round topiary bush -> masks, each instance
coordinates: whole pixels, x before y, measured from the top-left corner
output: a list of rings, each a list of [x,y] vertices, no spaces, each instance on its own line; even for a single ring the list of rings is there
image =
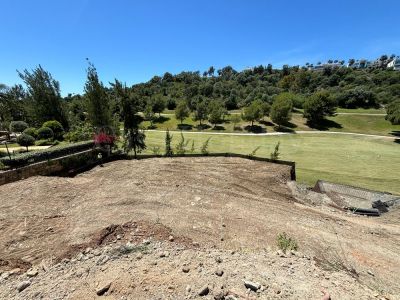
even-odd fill
[[[64,133],[64,129],[61,123],[55,120],[50,120],[52,121],[47,121],[44,123],[43,123],[42,127],[46,127],[51,129],[53,132],[55,140],[56,139],[62,139]]]
[[[10,131],[13,132],[21,133],[22,132],[26,129],[28,128],[28,124],[26,122],[22,121],[12,121],[10,124]]]
[[[39,139],[52,139],[54,136],[54,134],[51,128],[46,127],[42,127],[37,130],[37,135]]]
[[[36,128],[30,127],[28,128],[27,128],[22,132],[24,133],[31,136],[35,138],[37,137],[37,132]]]
[[[25,146],[28,152],[28,147],[35,144],[35,138],[27,134],[23,133],[17,137],[17,143],[22,146]]]

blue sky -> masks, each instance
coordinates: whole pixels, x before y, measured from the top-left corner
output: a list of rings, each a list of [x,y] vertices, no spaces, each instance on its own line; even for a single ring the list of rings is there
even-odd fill
[[[249,66],[271,63],[275,66],[301,64],[332,59],[366,58],[371,59],[384,54],[400,54],[400,0],[305,0],[299,1],[279,0],[155,0],[151,1],[95,0],[1,0],[0,82],[9,85],[21,82],[15,70],[31,69],[41,63],[60,82],[63,95],[82,92],[85,79],[86,58],[90,59],[96,66],[102,80],[106,83],[117,78],[129,84],[146,81],[155,75],[161,75],[166,71],[177,73],[184,70],[203,71],[212,65],[218,68],[228,65],[240,70]]]

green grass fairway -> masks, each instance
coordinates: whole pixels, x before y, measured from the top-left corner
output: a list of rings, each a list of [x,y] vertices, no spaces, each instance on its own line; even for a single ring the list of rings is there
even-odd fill
[[[377,114],[364,115],[360,114],[340,114],[333,117],[329,117],[325,127],[320,129],[324,131],[334,131],[349,132],[390,136],[396,132],[400,133],[400,125],[393,125],[389,122],[385,120],[385,116]],[[244,128],[249,125],[249,122],[240,121],[235,131],[233,124],[229,122],[230,116],[225,117],[228,121],[222,124],[216,130],[211,126],[204,130],[210,132],[234,132],[239,133],[248,131]],[[180,123],[180,121],[176,119],[174,114],[169,113],[162,116],[162,122],[154,122],[155,129],[162,130],[177,130]],[[309,127],[301,114],[296,113],[292,115],[291,126],[291,130],[297,131],[318,130]],[[276,128],[269,118],[265,118],[265,122],[261,124],[259,122],[255,122],[255,126],[260,126],[265,132],[275,132]],[[196,127],[199,123],[194,121],[189,117],[184,120],[182,123],[193,127],[187,131],[198,131]],[[143,123],[146,128],[150,125],[148,121]],[[239,126],[242,130],[236,130]]]
[[[292,160],[296,162],[297,180],[308,185],[314,185],[317,179],[322,179],[357,186],[400,194],[400,178],[399,174],[400,158],[400,144],[388,139],[330,134],[298,134],[279,136],[238,136],[183,133],[186,139],[195,140],[196,151],[207,138],[211,137],[209,148],[210,152],[230,152],[248,154],[257,147],[262,146],[255,155],[269,157],[276,143],[281,141],[280,158],[286,160]],[[160,146],[163,152],[165,133],[159,132],[146,132],[147,153],[151,153],[152,146]],[[173,132],[173,146],[177,144],[180,139],[180,133]]]

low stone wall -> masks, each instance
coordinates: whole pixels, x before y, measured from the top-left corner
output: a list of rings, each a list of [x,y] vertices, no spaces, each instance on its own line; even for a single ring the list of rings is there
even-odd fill
[[[61,172],[67,168],[68,161],[78,159],[85,156],[93,154],[93,149],[88,150],[54,159],[40,162],[29,165],[19,168],[3,172],[0,172],[0,185],[6,184],[12,182],[20,180],[25,179],[32,176],[43,175],[41,176],[49,175]]]

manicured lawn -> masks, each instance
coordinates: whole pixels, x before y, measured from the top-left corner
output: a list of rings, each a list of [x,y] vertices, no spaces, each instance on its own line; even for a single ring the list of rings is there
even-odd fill
[[[207,138],[211,137],[209,148],[210,152],[232,152],[246,154],[251,153],[256,147],[261,146],[256,155],[268,157],[277,142],[281,142],[280,150],[282,159],[295,161],[298,181],[313,186],[318,179],[323,179],[331,181],[400,194],[400,179],[398,167],[400,163],[400,144],[388,139],[328,134],[303,135],[267,136],[238,136],[183,133],[186,139],[194,140],[197,151]],[[165,133],[160,132],[146,132],[147,153],[151,153],[152,146],[159,146],[163,152]],[[180,133],[173,132],[173,146],[180,141]]]
[[[383,135],[391,136],[393,132],[400,132],[400,125],[391,125],[390,122],[386,121],[384,116],[380,115],[345,115],[337,115],[334,117],[329,117],[327,122],[319,129],[323,131],[332,131],[351,132],[368,134]],[[250,125],[250,123],[241,121],[235,130],[233,125],[229,120],[232,115],[226,117],[226,122],[220,124],[215,128],[206,122],[205,123],[209,126],[202,131],[217,132],[248,132],[248,128],[245,127]],[[180,121],[176,119],[174,114],[168,113],[170,114],[163,114],[161,118],[154,123],[155,129],[164,130],[177,130],[180,123]],[[301,114],[293,114],[289,130],[299,131],[310,130],[319,130],[314,128],[310,128]],[[265,122],[255,122],[256,128],[257,129],[262,132],[276,132],[276,128],[269,118],[265,118]],[[196,127],[199,124],[190,117],[184,120],[185,131],[199,131]],[[148,121],[143,123],[146,128],[150,125]]]
[[[7,145],[9,148],[14,147],[19,147],[19,144],[15,143],[8,143]],[[0,148],[2,148],[6,149],[6,145],[4,144],[0,144]]]
[[[358,113],[375,114],[386,114],[386,110],[381,108],[382,109],[366,109],[360,108],[354,109],[338,108],[337,111],[339,113]]]

